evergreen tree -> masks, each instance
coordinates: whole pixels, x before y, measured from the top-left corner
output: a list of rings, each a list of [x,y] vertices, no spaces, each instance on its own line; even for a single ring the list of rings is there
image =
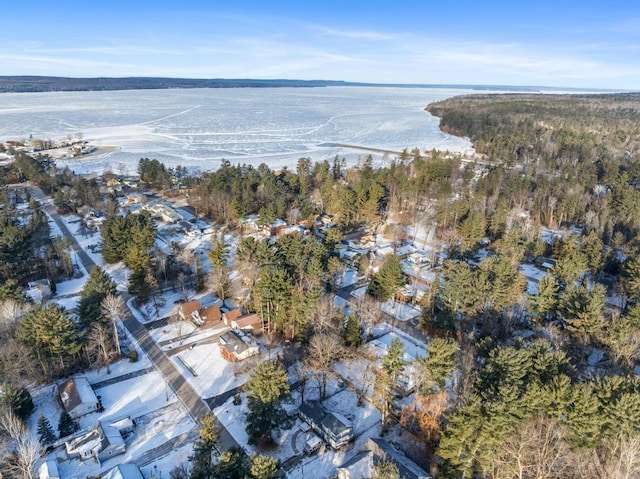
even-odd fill
[[[396,254],[391,254],[386,256],[385,260],[379,270],[374,276],[368,288],[368,294],[381,301],[385,301],[393,297],[393,296],[401,286],[405,284],[400,258]]]
[[[558,298],[559,288],[555,279],[554,275],[548,274],[541,278],[538,284],[538,292],[528,296],[529,303],[531,311],[534,313],[536,318],[540,321],[544,319],[550,319],[555,314],[558,304]]]
[[[0,391],[0,404],[12,412],[15,416],[24,421],[30,416],[34,409],[34,405],[31,394],[26,388],[7,382],[3,382]]]
[[[426,358],[419,358],[418,362],[423,392],[423,394],[427,394],[432,384],[441,389],[444,388],[446,379],[451,375],[455,365],[455,358],[459,349],[458,345],[454,340],[447,338],[435,338],[428,344],[428,354]]]
[[[229,248],[226,244],[224,238],[224,234],[220,234],[214,233],[211,240],[212,246],[208,253],[208,257],[212,265],[216,268],[226,266],[229,254]]]
[[[286,477],[284,473],[281,469],[277,459],[264,454],[258,454],[251,458],[251,464],[250,471],[252,479],[283,479]]]
[[[594,338],[598,335],[604,325],[603,320],[603,312],[605,304],[605,287],[597,283],[590,291],[585,285],[566,292],[561,301],[561,311],[569,331],[575,332],[581,335],[583,339]]]
[[[387,373],[393,382],[395,382],[407,363],[404,358],[405,348],[401,340],[395,337],[391,342],[382,361],[382,367]]]
[[[26,301],[26,297],[21,286],[19,285],[15,279],[9,278],[0,284],[0,301],[12,299],[18,302],[23,303]]]
[[[247,417],[247,431],[250,443],[255,444],[266,438],[272,429],[281,423],[285,414],[280,405],[281,401],[289,395],[288,377],[285,369],[278,363],[269,360],[258,367],[247,384],[249,413]]]
[[[50,423],[43,413],[40,413],[37,424],[37,431],[40,441],[41,445],[45,446],[51,444],[56,441],[56,436]]]
[[[72,367],[83,344],[83,338],[78,329],[77,323],[72,319],[62,307],[56,304],[51,304],[43,308],[35,308],[25,315],[20,323],[18,333],[20,340],[30,349],[32,353],[39,361],[43,371],[47,374],[51,372],[51,360],[57,361],[59,366],[59,372],[64,372]]]
[[[346,319],[346,323],[343,332],[343,338],[347,346],[357,347],[361,344],[362,338],[361,339],[362,333],[357,316],[353,314],[349,314]]]
[[[213,413],[208,413],[201,419],[200,426],[199,437],[194,444],[194,453],[190,456],[191,466],[190,479],[206,479],[212,477],[213,461],[213,455],[216,442],[218,438],[219,432],[218,422]]]
[[[81,292],[81,298],[78,307],[78,314],[83,325],[88,326],[94,322],[98,321],[103,322],[107,321],[102,312],[102,301],[109,294],[116,295],[116,285],[104,270],[97,266],[91,269],[88,279]]]
[[[249,467],[247,463],[245,454],[243,450],[239,448],[231,448],[221,454],[219,461],[212,469],[212,473],[209,477],[212,479],[238,479],[247,477],[250,472]]]
[[[75,432],[79,429],[78,425],[65,410],[60,415],[58,425],[59,437],[62,438],[67,437]]]

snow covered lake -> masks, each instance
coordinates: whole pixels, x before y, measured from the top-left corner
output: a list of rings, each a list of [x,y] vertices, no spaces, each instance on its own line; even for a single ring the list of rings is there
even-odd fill
[[[207,170],[215,170],[225,158],[233,163],[266,164],[272,168],[293,167],[300,157],[309,157],[314,161],[330,160],[336,155],[344,156],[350,164],[367,155],[368,151],[332,146],[337,143],[396,151],[409,148],[452,150],[459,151],[470,147],[469,142],[439,131],[439,120],[423,110],[429,103],[472,91],[459,89],[373,87],[327,87],[323,88],[270,88],[155,90],[27,93],[3,93],[0,97],[0,141],[35,138],[57,140],[80,134],[94,145],[116,147],[115,151],[63,162],[77,172],[102,172],[107,168],[116,173],[134,172],[141,157],[155,158],[170,166],[181,165]],[[381,153],[372,153],[377,162],[384,160]]]

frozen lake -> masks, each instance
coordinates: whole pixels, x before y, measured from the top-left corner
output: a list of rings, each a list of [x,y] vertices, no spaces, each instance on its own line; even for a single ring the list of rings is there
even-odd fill
[[[257,165],[265,163],[272,168],[295,165],[300,157],[310,157],[314,162],[333,158],[336,154],[346,157],[350,164],[367,155],[366,151],[330,146],[337,143],[399,151],[405,148],[459,150],[470,146],[466,140],[442,133],[438,127],[438,120],[423,110],[431,102],[472,91],[459,89],[370,87],[327,87],[323,88],[268,88],[143,90],[100,92],[0,93],[0,141],[36,138],[56,140],[78,133],[95,145],[117,147],[109,153],[64,163],[78,172],[103,172],[106,168],[116,172],[135,171],[140,157],[155,158],[170,166],[181,165],[207,170],[216,169],[222,160]],[[384,159],[381,154],[373,154],[377,162]]]

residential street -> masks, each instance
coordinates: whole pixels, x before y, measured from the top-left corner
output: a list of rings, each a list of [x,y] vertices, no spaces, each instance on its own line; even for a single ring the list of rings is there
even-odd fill
[[[128,315],[122,322],[155,366],[162,374],[165,380],[196,422],[199,422],[202,417],[210,411],[206,402],[200,397],[150,335],[146,327],[139,323],[130,310]],[[29,186],[33,196],[43,204],[45,210],[56,223],[65,236],[71,240],[73,247],[88,273],[96,265],[90,256],[84,251],[55,210],[55,206],[45,204],[46,197],[40,188],[33,186]],[[220,450],[225,450],[239,445],[222,424],[218,422],[220,430],[219,441]],[[123,299],[130,309],[129,301],[131,297],[128,293],[122,292]]]

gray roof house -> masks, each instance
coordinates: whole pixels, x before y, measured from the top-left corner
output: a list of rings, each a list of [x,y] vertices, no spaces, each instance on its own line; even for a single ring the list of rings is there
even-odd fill
[[[66,452],[69,459],[77,457],[84,459],[94,458],[99,462],[124,453],[126,449],[124,440],[118,429],[103,422],[98,422],[87,432],[65,443]]]
[[[300,418],[309,424],[310,427],[334,449],[339,449],[350,441],[354,436],[352,423],[346,418],[340,414],[328,411],[323,407],[319,401],[312,400],[306,401],[300,406],[299,411]]]
[[[398,469],[399,474],[398,479],[431,479],[431,475],[425,471],[396,448],[385,440],[380,438],[369,438],[361,451],[341,465],[338,469],[337,479],[356,479],[371,478],[373,469],[379,462],[392,462]]]
[[[62,383],[59,387],[59,394],[65,411],[74,419],[98,410],[99,406],[99,401],[87,379],[84,377],[71,378]]]

